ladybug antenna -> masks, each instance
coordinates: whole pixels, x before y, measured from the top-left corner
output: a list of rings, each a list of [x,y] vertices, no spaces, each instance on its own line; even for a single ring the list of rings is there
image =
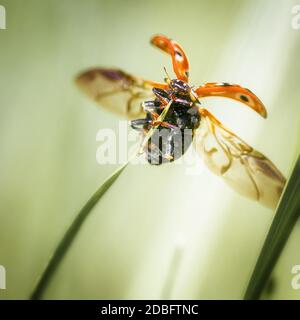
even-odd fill
[[[171,81],[171,79],[166,69],[166,67],[164,67],[164,70],[166,74],[166,78],[164,78],[164,81],[169,85]]]

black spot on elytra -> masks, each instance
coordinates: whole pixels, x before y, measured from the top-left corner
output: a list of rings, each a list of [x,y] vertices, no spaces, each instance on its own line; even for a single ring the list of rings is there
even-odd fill
[[[246,101],[244,102],[249,102],[249,98],[248,97],[244,95],[240,95],[241,100]]]
[[[180,52],[176,50],[175,54],[179,56],[179,57],[183,57],[182,56],[181,52]]]

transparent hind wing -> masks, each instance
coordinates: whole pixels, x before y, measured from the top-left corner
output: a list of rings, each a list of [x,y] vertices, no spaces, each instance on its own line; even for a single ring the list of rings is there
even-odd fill
[[[152,92],[153,86],[164,86],[164,85],[132,76],[121,70],[104,68],[95,68],[83,72],[76,77],[76,82],[81,89],[92,99],[98,103],[101,107],[128,119],[134,119],[146,116],[140,103],[147,99],[153,99],[154,96]]]
[[[202,115],[200,126],[196,131],[194,142],[195,148],[201,155],[208,168],[214,173],[219,176],[233,189],[239,193],[247,197],[258,201],[265,206],[275,209],[286,181],[285,177],[267,157],[247,144],[233,133],[227,129],[206,109],[200,108],[201,117]]]

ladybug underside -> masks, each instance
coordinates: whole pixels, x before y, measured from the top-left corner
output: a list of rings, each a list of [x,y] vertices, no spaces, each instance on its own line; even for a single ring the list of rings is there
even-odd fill
[[[189,91],[169,89],[170,90],[165,90],[157,88],[153,88],[153,91],[156,97],[155,100],[143,102],[143,106],[147,116],[143,119],[132,120],[131,124],[134,129],[141,130],[136,126],[141,126],[144,133],[147,133],[153,126],[157,117],[161,114],[165,106],[171,101],[173,101],[162,123],[156,127],[156,129],[151,137],[148,141],[146,147],[146,157],[149,163],[155,165],[171,162],[181,157],[186,151],[191,144],[193,138],[194,130],[200,125],[200,119],[199,106],[191,99]]]

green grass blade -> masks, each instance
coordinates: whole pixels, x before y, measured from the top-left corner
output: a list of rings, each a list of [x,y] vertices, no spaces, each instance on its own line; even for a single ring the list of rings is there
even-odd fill
[[[57,247],[49,261],[38,282],[31,296],[32,300],[40,299],[45,291],[60,263],[70,247],[77,234],[84,222],[87,217],[93,208],[105,193],[113,184],[122,172],[125,169],[129,162],[127,162],[119,168],[108,178],[105,181],[91,197],[84,206],[79,212],[67,230]]]
[[[250,300],[251,299],[259,299],[262,292],[280,255],[300,215],[300,157],[299,157],[283,194],[274,219],[264,244],[248,286],[244,299]]]
[[[31,300],[36,300],[41,298],[59,265],[65,255],[85,220],[88,215],[95,205],[115,181],[126,167],[130,161],[132,159],[137,155],[143,153],[146,144],[153,134],[155,130],[160,126],[157,124],[146,134],[140,147],[139,146],[139,151],[133,153],[133,155],[129,158],[128,162],[119,168],[107,179],[105,181],[87,202],[84,206],[79,212],[59,243],[48,263],[37,284],[30,297]],[[170,101],[168,105],[164,109],[161,114],[155,121],[159,122],[163,121],[173,101]]]

